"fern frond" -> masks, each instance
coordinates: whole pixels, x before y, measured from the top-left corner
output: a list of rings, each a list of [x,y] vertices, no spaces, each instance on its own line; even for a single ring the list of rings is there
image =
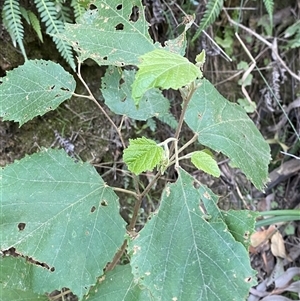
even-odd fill
[[[61,20],[57,19],[57,13],[55,5],[52,1],[48,0],[33,0],[40,15],[41,21],[45,24],[46,28],[46,33],[50,35],[56,46],[56,47],[62,56],[69,64],[74,71],[75,69],[75,63],[73,54],[71,46],[62,39],[55,36],[64,31],[64,24]]]
[[[172,129],[176,129],[178,125],[178,123],[174,116],[174,115],[169,112],[161,116],[158,116],[158,119],[163,122],[170,126]]]
[[[26,20],[29,25],[30,23],[30,21],[28,16],[28,12],[24,7],[20,6],[20,8],[21,16]]]
[[[8,32],[9,33],[15,48],[18,45],[20,49],[25,60],[27,60],[27,56],[25,50],[23,42],[24,35],[24,31],[23,24],[21,18],[21,14],[19,1],[15,0],[5,0],[3,7],[2,13],[2,17],[3,23]]]
[[[207,7],[206,5],[206,10],[201,20],[199,27],[196,32],[192,40],[193,41],[195,41],[199,36],[203,30],[204,30],[212,24],[216,19],[219,15],[222,9],[223,5],[223,0],[208,0]]]
[[[287,28],[284,33],[284,38],[293,38],[287,42],[287,47],[284,48],[286,49],[295,48],[300,47],[300,21],[297,21],[297,22]]]
[[[72,0],[71,5],[72,9],[73,8],[75,19],[76,21],[84,14],[86,10],[86,7],[83,2],[85,1],[73,0]]]
[[[273,26],[273,17],[274,1],[272,0],[263,0],[264,4],[264,5],[269,16],[270,22],[271,29]]]
[[[59,0],[56,0],[56,1],[57,19],[61,20],[64,23],[73,23],[71,16],[71,12],[70,8],[65,5],[64,1]]]

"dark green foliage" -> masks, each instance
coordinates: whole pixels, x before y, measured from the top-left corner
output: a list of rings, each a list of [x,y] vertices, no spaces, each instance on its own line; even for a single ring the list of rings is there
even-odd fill
[[[27,57],[23,43],[24,31],[23,25],[21,19],[21,13],[20,8],[19,1],[15,0],[5,0],[2,12],[2,15],[3,23],[10,35],[14,46],[18,45],[25,59],[27,61]]]
[[[58,34],[64,31],[64,22],[57,18],[57,13],[56,8],[53,2],[44,0],[35,0],[34,2],[39,13],[42,21],[46,26],[46,33],[50,35],[55,43],[57,48],[60,53],[75,71],[75,64],[71,46],[61,39],[62,38],[57,37]]]
[[[64,31],[65,23],[69,23],[72,22],[72,16],[70,8],[64,5],[61,1],[57,3],[50,0],[35,0],[34,2],[38,11],[40,19],[31,11],[23,8],[17,0],[5,0],[2,12],[3,23],[10,35],[14,46],[18,45],[26,61],[27,57],[23,42],[24,38],[24,31],[22,17],[30,24],[37,34],[40,40],[43,41],[40,22],[44,23],[46,28],[46,33],[50,35],[62,57],[69,63],[73,70],[75,70],[75,64],[71,46],[57,35]],[[74,14],[77,19],[85,10],[81,4],[77,3],[79,1],[75,0],[71,2],[74,10]]]
[[[223,5],[223,0],[209,0],[206,7],[206,10],[203,17],[202,18],[198,29],[193,38],[193,41],[197,39],[203,30],[204,30],[212,24],[216,19],[219,15],[222,9]]]

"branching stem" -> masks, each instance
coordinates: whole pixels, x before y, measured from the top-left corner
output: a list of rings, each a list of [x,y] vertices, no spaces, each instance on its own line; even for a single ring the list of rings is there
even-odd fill
[[[90,99],[94,102],[101,111],[112,125],[116,131],[121,141],[123,148],[127,147],[126,146],[123,139],[122,134],[120,130],[107,113],[104,109],[95,98],[92,93],[90,89],[84,80],[81,75],[81,62],[78,62],[78,70],[77,75],[80,80],[88,92],[90,96],[78,95],[74,93],[74,96],[77,96]]]
[[[138,198],[138,196],[136,192],[121,188],[117,187],[114,187],[110,186],[113,190],[119,192],[133,195],[135,198]]]
[[[272,52],[272,54],[280,64],[284,67],[291,76],[297,80],[300,81],[300,77],[291,70],[286,64],[276,50],[272,43],[271,43],[265,39],[260,35],[255,32],[249,28],[232,20],[226,10],[224,10],[229,22],[234,25],[244,30],[254,36],[266,45],[268,46],[268,47]]]
[[[183,104],[180,117],[179,119],[178,126],[175,133],[175,137],[174,137],[176,140],[172,145],[170,149],[170,154],[172,154],[174,150],[176,141],[178,141],[179,137],[183,124],[185,115],[189,102],[197,88],[198,87],[194,84],[196,83],[194,82],[190,84],[189,91],[186,97],[183,97]]]

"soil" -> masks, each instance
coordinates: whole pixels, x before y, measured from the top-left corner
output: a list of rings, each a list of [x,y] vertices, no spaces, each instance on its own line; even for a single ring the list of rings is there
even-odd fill
[[[246,89],[251,99],[256,105],[256,110],[249,115],[271,146],[272,161],[269,168],[271,181],[268,185],[265,193],[258,192],[239,170],[230,167],[228,160],[220,155],[218,159],[223,174],[218,180],[198,171],[191,170],[194,176],[220,196],[219,205],[222,209],[248,209],[256,211],[265,211],[275,209],[300,209],[300,168],[298,163],[300,155],[300,83],[272,58],[272,53],[266,46],[245,31],[239,33],[256,61],[257,66],[280,99],[280,103],[276,103],[273,96],[267,95],[266,85],[256,68],[252,71],[253,79]],[[123,177],[122,150],[116,137],[116,133],[110,124],[92,101],[74,97],[61,105],[56,110],[34,119],[20,127],[15,123],[7,121],[0,121],[0,166],[5,166],[45,147],[64,148],[62,141],[66,140],[74,146],[74,155],[82,160],[92,163],[110,186],[118,186],[127,180]],[[238,63],[251,61],[239,43],[235,38],[231,45],[233,62],[227,61],[209,41],[202,35],[199,39],[189,45],[187,54],[192,61],[205,45],[208,56],[204,70],[204,74],[228,100],[235,102],[244,97],[238,81],[244,73],[238,70]],[[172,34],[176,35],[177,25],[173,17],[180,23],[183,15],[181,9],[196,13],[197,24],[205,7],[196,1],[194,6],[184,1],[174,1],[169,6],[163,1],[145,1],[147,17],[151,25],[150,33],[154,39],[163,42]],[[274,36],[278,37],[279,48],[282,58],[290,70],[299,75],[300,65],[300,55],[299,48],[283,50],[284,30],[300,16],[300,7],[293,1],[283,1],[275,4],[274,12],[278,19],[283,10],[288,10],[286,19],[288,23],[280,22],[274,23]],[[284,269],[300,266],[300,254],[296,252],[300,247],[300,221],[293,221],[279,227],[279,231],[284,239],[286,254]],[[26,47],[30,59],[38,58],[49,59],[58,62],[71,72],[56,50],[51,40],[47,37],[42,45],[34,36],[31,27],[25,27]],[[252,249],[250,254],[253,267],[258,271],[258,280],[261,284],[272,272],[278,259],[271,251],[271,244],[268,239],[261,247]],[[5,72],[23,63],[23,57],[12,45],[8,34],[1,24],[0,33],[0,76],[5,76]],[[163,141],[166,137],[165,125],[157,121],[157,130],[153,133],[145,123],[131,121],[123,128],[126,138],[144,135]],[[103,103],[99,89],[100,85],[99,78],[105,73],[105,68],[97,66],[92,61],[82,67],[82,75],[99,102]],[[244,10],[242,24],[259,34],[265,34],[263,26],[258,25],[264,16],[264,9],[262,4],[252,1],[247,6],[255,9],[255,13]],[[165,182],[174,180],[175,176],[171,170],[162,180],[152,198],[152,203],[142,204],[144,212],[140,217],[137,227],[142,228],[149,213],[156,209],[161,191]],[[218,19],[206,32],[212,37],[219,37],[225,39],[225,32],[230,27],[225,14],[221,13]],[[125,220],[129,220],[134,200],[126,200],[120,195],[122,214]],[[180,101],[174,92],[168,91],[174,98],[172,111],[176,114],[179,110]],[[154,3],[159,4],[165,13],[159,16],[154,13],[155,9]],[[235,7],[240,5],[240,1],[228,1],[226,7]],[[115,116],[106,109],[118,125],[122,117]],[[86,93],[78,81],[77,93]],[[285,296],[293,300],[293,295],[285,293]],[[194,34],[196,29],[192,28],[190,35]],[[293,159],[293,165],[285,164]],[[284,118],[287,111],[288,119]],[[277,73],[279,78],[274,79]],[[169,135],[172,130],[168,129]]]

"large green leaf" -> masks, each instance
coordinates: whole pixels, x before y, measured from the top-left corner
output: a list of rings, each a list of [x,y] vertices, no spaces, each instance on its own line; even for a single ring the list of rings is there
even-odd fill
[[[41,301],[45,301],[49,300],[45,295],[41,295],[33,292],[31,284],[32,274],[36,268],[34,265],[26,263],[25,258],[17,257],[10,257],[0,257],[0,301],[35,301],[37,300]],[[46,269],[45,272],[46,275]]]
[[[64,33],[60,34],[62,38],[69,42],[78,53],[81,60],[91,58],[100,65],[111,65],[122,66],[131,64],[135,66],[138,62],[138,57],[145,53],[155,49],[155,47],[148,32],[148,24],[145,19],[143,7],[140,0],[123,1],[115,0],[99,0],[92,3],[98,9],[88,10],[81,20],[79,24],[66,24],[66,29]]]
[[[134,282],[133,275],[131,272],[131,265],[126,265],[124,266],[119,266],[115,267],[113,271],[111,271],[104,275],[96,285],[91,289],[89,293],[85,296],[84,301],[135,301],[149,301],[153,300],[150,292],[144,289],[142,290],[137,283]]]
[[[210,190],[202,186],[198,190],[193,186],[194,178],[179,168],[179,176],[176,183],[168,185],[163,194],[159,210],[152,217],[134,240],[130,244],[130,249],[133,254],[131,263],[135,281],[145,288],[150,290],[155,300],[187,300],[192,301],[196,300],[207,301],[220,300],[224,301],[245,300],[250,288],[255,284],[255,272],[251,268],[247,251],[243,245],[235,240],[229,231],[215,203],[216,198]]]
[[[189,103],[185,117],[185,121],[192,130],[199,135],[198,138],[199,142],[218,152],[222,152],[231,159],[235,166],[239,167],[257,188],[262,190],[268,179],[268,166],[270,159],[270,148],[254,124],[242,108],[238,105],[231,103],[220,94],[208,80],[204,79],[201,85],[196,91]]]
[[[163,148],[157,145],[155,141],[143,137],[141,138],[133,139],[129,139],[130,145],[124,151],[123,158],[124,162],[128,165],[129,170],[137,175],[145,171],[151,171],[162,161],[163,157]]]
[[[12,120],[20,123],[21,125],[39,115],[42,115],[56,108],[65,100],[70,98],[76,87],[76,83],[72,75],[65,71],[60,65],[50,61],[38,60],[34,60],[30,61],[27,61],[21,66],[11,71],[8,71],[7,76],[3,78],[3,82],[0,86],[0,116],[5,120]]]
[[[138,104],[141,98],[148,89],[155,88],[170,89],[168,88],[178,89],[185,85],[189,84],[197,78],[202,78],[202,73],[200,69],[185,58],[178,54],[161,49],[156,49],[142,56],[141,57],[142,63],[138,65],[139,69],[132,87],[132,96],[136,104]]]
[[[117,195],[104,182],[93,167],[86,163],[80,162],[76,163],[61,150],[45,150],[27,157],[8,166],[3,170],[1,182],[2,190],[0,235],[1,239],[1,250],[13,247],[20,253],[37,261],[48,265],[50,270],[37,266],[31,282],[36,293],[50,292],[63,287],[68,287],[81,298],[95,282],[97,276],[101,275],[104,267],[111,260],[123,241],[125,232],[125,223],[119,215],[119,207]]]
[[[123,115],[138,120],[146,120],[149,118],[154,117],[162,118],[170,114],[169,112],[170,102],[162,95],[161,91],[153,89],[149,91],[145,95],[140,102],[138,108],[134,103],[133,99],[131,97],[131,86],[134,80],[135,72],[132,70],[128,70],[120,71],[117,67],[109,66],[102,81],[102,86],[101,91],[107,106],[116,114]]]

